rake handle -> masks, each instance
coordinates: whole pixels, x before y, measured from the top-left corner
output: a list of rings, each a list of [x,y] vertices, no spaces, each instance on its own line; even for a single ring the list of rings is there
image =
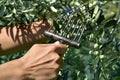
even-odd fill
[[[49,32],[50,31],[46,31],[43,33],[47,36],[49,36],[49,37],[59,41],[62,43],[64,43],[72,46],[78,48],[80,47],[80,43],[76,42],[66,38],[53,33]]]

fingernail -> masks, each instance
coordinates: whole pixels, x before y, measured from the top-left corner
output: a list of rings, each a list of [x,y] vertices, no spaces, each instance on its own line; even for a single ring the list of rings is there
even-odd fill
[[[57,41],[53,44],[61,44],[59,43],[61,42]]]

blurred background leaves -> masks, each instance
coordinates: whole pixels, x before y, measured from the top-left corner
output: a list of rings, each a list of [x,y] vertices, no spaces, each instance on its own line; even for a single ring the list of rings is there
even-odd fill
[[[79,7],[80,9],[83,4],[81,4],[81,2],[85,4],[84,11],[83,12],[81,8],[80,10],[82,15],[82,20],[87,21],[88,21],[87,28],[85,32],[81,41],[81,47],[78,49],[72,48],[74,47],[69,47],[68,51],[66,53],[63,58],[64,60],[64,65],[60,72],[59,71],[58,80],[120,80],[120,1],[112,1],[86,0],[80,0],[82,1],[76,0],[0,0],[0,27],[17,25],[18,24],[23,24],[28,23],[42,19],[50,19],[54,21],[55,25],[60,26],[58,25],[61,25],[56,23],[53,17],[56,16],[56,12],[60,12],[61,10],[61,4],[68,4],[73,8]],[[19,53],[7,56],[1,56],[0,59],[0,63],[3,63],[20,57],[23,56],[26,51],[19,52]]]

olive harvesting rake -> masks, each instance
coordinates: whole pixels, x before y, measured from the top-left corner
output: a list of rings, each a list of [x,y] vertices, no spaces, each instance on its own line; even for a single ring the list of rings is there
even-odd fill
[[[74,47],[79,48],[80,46],[81,39],[83,34],[84,34],[85,28],[86,30],[87,21],[84,16],[88,15],[89,14],[84,14],[85,11],[86,13],[86,9],[84,4],[82,3],[81,2],[81,7],[76,8],[78,7],[71,8],[69,4],[60,4],[62,5],[61,8],[61,12],[57,13],[57,15],[58,16],[54,17],[53,22],[53,26],[51,26],[48,30],[44,32],[45,35],[52,38],[53,39],[60,41],[62,43],[70,45]]]

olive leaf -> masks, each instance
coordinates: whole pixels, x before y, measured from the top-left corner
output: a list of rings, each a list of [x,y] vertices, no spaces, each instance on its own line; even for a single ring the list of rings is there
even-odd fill
[[[0,16],[1,18],[4,14],[6,10],[6,6],[2,5],[0,7]]]
[[[53,21],[53,25],[58,32],[60,32],[60,28],[58,23],[54,20]]]

